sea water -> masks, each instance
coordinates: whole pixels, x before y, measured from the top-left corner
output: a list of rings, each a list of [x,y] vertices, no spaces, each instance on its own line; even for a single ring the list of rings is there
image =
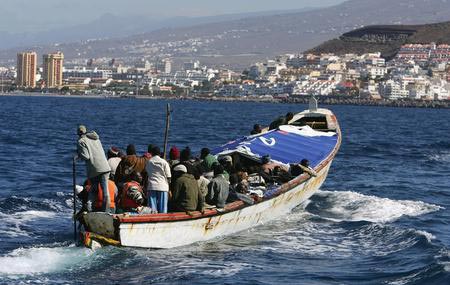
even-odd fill
[[[156,250],[108,247],[95,251],[74,246],[72,239],[72,170],[71,159],[76,147],[76,126],[81,123],[97,131],[105,149],[113,145],[125,149],[127,144],[134,144],[141,155],[150,143],[162,146],[164,134],[165,105],[169,102],[173,109],[169,144],[182,148],[189,145],[195,152],[205,146],[213,147],[249,133],[255,123],[266,125],[273,119],[289,111],[297,112],[306,109],[305,105],[114,99],[98,99],[14,97],[0,97],[0,283],[5,284],[49,283],[104,284],[406,284],[450,284],[450,114],[449,110],[401,109],[377,107],[325,106],[335,112],[341,125],[343,137],[342,146],[330,170],[329,177],[319,192],[287,216],[234,235],[174,249]],[[86,172],[81,162],[78,166],[77,178],[80,183]]]

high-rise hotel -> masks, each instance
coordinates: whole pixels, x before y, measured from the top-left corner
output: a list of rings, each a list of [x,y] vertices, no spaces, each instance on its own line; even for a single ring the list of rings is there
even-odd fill
[[[64,56],[62,52],[47,54],[43,56],[43,78],[46,84],[46,88],[58,88],[62,87],[63,83],[63,62]]]
[[[16,82],[18,87],[27,88],[36,88],[36,78],[37,60],[37,56],[35,52],[23,52],[17,54],[17,77]]]

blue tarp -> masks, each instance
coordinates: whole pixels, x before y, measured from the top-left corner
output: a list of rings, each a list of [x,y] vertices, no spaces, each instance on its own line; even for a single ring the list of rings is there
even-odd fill
[[[303,159],[309,159],[311,167],[315,167],[331,153],[337,143],[338,138],[336,134],[329,136],[308,136],[302,135],[297,132],[291,132],[283,130],[273,130],[261,135],[246,137],[233,141],[213,150],[213,154],[218,154],[226,152],[232,152],[236,151],[259,158],[265,155],[270,155],[271,159],[285,164],[298,163]]]

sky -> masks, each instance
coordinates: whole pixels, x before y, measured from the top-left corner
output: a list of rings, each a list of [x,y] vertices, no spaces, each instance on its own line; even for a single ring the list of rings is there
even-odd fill
[[[309,7],[316,7],[329,6],[341,3],[346,0],[224,0],[99,0],[0,0],[0,32],[19,33],[26,32],[45,31],[62,27],[74,26],[93,21],[106,14],[126,17],[139,15],[161,19],[179,16],[195,17],[242,13],[277,10],[284,10],[299,9]]]

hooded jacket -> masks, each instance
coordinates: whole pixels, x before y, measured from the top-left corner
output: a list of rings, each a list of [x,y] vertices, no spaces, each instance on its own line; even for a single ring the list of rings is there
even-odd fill
[[[173,191],[173,200],[176,206],[177,210],[190,211],[203,210],[204,206],[204,199],[202,194],[199,188],[198,183],[194,176],[190,174],[185,173],[175,181],[175,185]]]
[[[101,142],[97,133],[95,132],[90,132],[82,135],[79,139],[77,144],[77,148],[78,156],[86,162],[87,175],[89,179],[111,171],[110,167],[106,158]]]

